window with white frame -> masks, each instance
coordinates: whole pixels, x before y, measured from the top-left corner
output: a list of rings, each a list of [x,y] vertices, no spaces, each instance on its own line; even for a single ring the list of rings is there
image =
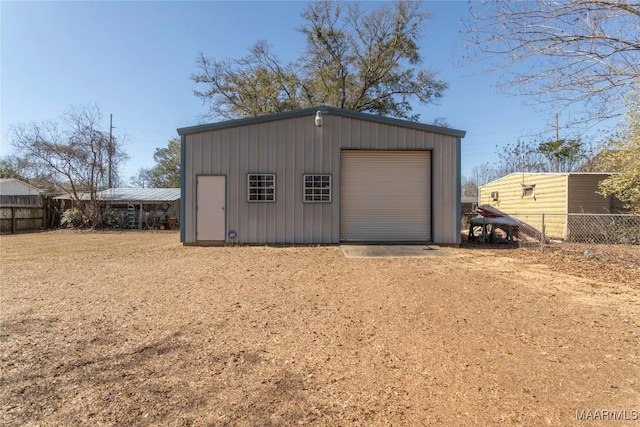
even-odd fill
[[[531,197],[535,199],[535,184],[529,185],[522,184],[522,198],[527,197]]]
[[[305,174],[303,177],[303,186],[304,190],[303,198],[304,202],[320,202],[331,203],[331,175],[327,174]]]
[[[247,184],[248,186],[248,191],[247,200],[250,202],[275,202],[275,174],[248,174]]]

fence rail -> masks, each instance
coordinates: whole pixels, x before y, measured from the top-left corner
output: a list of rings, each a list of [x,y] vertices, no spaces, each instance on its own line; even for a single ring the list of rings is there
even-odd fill
[[[39,230],[45,228],[46,220],[46,210],[43,206],[23,205],[16,205],[12,206],[4,206],[0,207],[0,232],[4,234],[9,233],[15,234],[17,232]]]
[[[563,242],[601,244],[615,244],[640,245],[640,215],[606,214],[583,214],[579,213],[567,214],[516,214],[508,214],[517,224],[510,227],[491,226],[491,239],[496,242],[511,240],[518,242],[520,246],[538,246],[544,248],[547,244],[555,242]],[[486,240],[486,230],[483,235]]]
[[[55,201],[49,197],[45,196],[2,196],[2,203],[0,203],[0,233],[5,234],[32,231],[37,231],[52,227],[51,221],[53,216]]]
[[[0,206],[12,206],[21,205],[38,206],[42,206],[43,202],[43,197],[36,195],[0,195]]]

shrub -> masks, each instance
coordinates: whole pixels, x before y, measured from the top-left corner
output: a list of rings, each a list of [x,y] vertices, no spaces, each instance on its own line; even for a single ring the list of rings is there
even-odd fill
[[[65,226],[69,228],[123,228],[125,224],[125,219],[123,214],[113,209],[108,209],[103,211],[91,206],[86,206],[84,210],[76,208],[69,209],[63,212],[61,220],[61,226]]]
[[[125,216],[123,212],[119,212],[113,209],[106,209],[102,214],[102,226],[105,228],[112,228],[116,229],[121,228],[125,228],[126,226]]]
[[[83,213],[77,208],[71,208],[73,209],[68,209],[63,212],[61,219],[61,226],[65,226],[69,228],[80,228],[84,224]]]

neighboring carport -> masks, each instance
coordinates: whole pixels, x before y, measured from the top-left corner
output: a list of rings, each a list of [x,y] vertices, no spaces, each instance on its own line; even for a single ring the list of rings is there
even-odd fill
[[[179,217],[181,196],[179,188],[111,188],[97,192],[96,197],[97,205],[124,213],[126,221],[126,228],[139,229],[150,226],[161,228],[177,228],[181,222]],[[60,201],[63,209],[69,208],[65,202],[71,201],[71,206],[86,205],[90,200],[89,194],[84,193],[79,196],[81,200],[73,200],[69,194],[53,198]]]
[[[127,209],[128,228],[134,228],[143,229],[143,224],[148,226],[157,222],[159,227],[177,228],[179,221],[180,188],[113,188],[98,192],[97,199],[102,203],[109,204],[112,208],[119,209]]]

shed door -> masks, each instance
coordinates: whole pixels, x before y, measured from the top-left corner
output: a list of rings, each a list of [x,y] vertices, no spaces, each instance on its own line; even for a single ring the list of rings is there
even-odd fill
[[[226,232],[225,214],[226,186],[226,180],[225,176],[197,176],[197,199],[196,203],[197,211],[197,217],[196,240],[201,241],[224,241]]]
[[[342,150],[341,158],[340,240],[345,241],[431,241],[431,151],[376,151]]]

